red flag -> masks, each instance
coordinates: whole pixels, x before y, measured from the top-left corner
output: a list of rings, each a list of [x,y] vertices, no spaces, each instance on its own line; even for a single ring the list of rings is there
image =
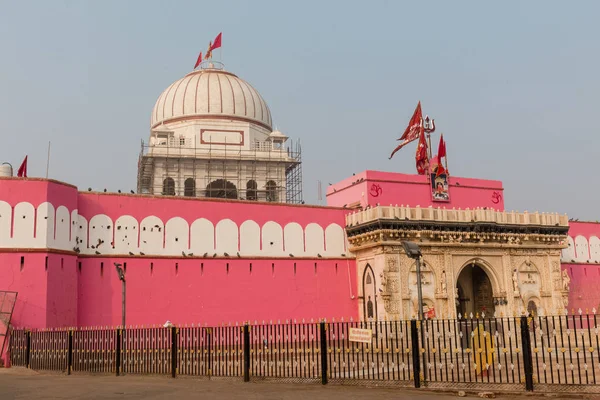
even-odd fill
[[[221,47],[222,35],[222,33],[219,33],[213,42],[211,49],[212,50],[216,49]]]
[[[422,175],[426,174],[428,167],[428,161],[427,143],[425,137],[424,131],[422,125],[421,127],[419,137],[419,143],[417,147],[416,156],[416,166],[418,174]]]
[[[441,158],[446,156],[446,147],[445,142],[443,138],[443,134],[441,135],[440,136],[440,140],[438,148],[438,152],[437,155],[439,160],[441,161]]]
[[[28,156],[26,156],[18,170],[17,175],[18,177],[22,177],[26,178],[27,176],[27,162]]]
[[[201,51],[196,62],[194,68],[195,69],[199,66],[202,61],[202,53]]]
[[[391,159],[395,153],[407,144],[419,138],[420,133],[422,128],[422,114],[420,100],[417,106],[409,123],[404,133],[399,140],[403,141],[396,147],[392,153],[389,158]]]

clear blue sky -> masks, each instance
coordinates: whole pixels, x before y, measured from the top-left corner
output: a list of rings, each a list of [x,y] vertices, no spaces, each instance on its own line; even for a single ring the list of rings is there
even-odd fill
[[[317,202],[317,181],[332,183],[365,169],[414,173],[414,145],[400,151],[391,162],[388,157],[419,99],[447,140],[449,166],[453,175],[503,180],[507,209],[567,212],[575,218],[600,220],[598,178],[600,143],[597,117],[600,100],[599,1],[298,1],[0,1],[0,103],[1,134],[0,161],[9,161],[16,167],[28,153],[30,175],[44,176],[48,140],[52,141],[50,176],[82,187],[134,190],[140,141],[148,138],[150,113],[156,98],[168,85],[191,70],[198,52],[219,32],[223,31],[223,58],[226,68],[252,83],[269,103],[277,127],[303,144],[305,200]]]

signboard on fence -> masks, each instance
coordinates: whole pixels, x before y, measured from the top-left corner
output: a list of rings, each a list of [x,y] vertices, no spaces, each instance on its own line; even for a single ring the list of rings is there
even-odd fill
[[[372,341],[372,331],[373,330],[369,329],[349,328],[349,342],[371,343]]]

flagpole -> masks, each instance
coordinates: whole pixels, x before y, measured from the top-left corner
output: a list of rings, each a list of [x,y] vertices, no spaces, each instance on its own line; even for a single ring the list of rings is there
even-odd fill
[[[50,156],[50,152],[51,142],[49,141],[48,145],[47,158],[46,175],[46,179],[48,179],[49,168]]]
[[[444,157],[445,163],[445,167],[447,178],[449,178],[450,177],[448,169],[447,156],[447,149],[444,141],[445,154]],[[443,138],[443,133],[441,135]]]

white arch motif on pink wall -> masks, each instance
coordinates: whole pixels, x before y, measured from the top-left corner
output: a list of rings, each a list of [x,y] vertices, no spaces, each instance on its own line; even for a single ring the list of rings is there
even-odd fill
[[[13,221],[13,231],[12,246],[25,248],[36,247],[34,241],[34,217],[35,211],[32,204],[25,202],[21,202],[16,205],[14,209]]]
[[[11,247],[11,241],[12,243],[11,234],[12,212],[12,207],[6,202],[0,200],[0,247]]]
[[[189,244],[190,228],[186,220],[180,217],[175,217],[168,220],[165,226],[165,253],[168,254],[181,255],[181,252],[187,252],[189,248]]]
[[[155,216],[148,216],[141,221],[140,226],[140,250],[146,254],[163,254],[164,244],[164,225],[161,219]]]
[[[309,223],[305,229],[305,233],[306,253],[312,255],[323,254],[325,249],[325,237],[323,228],[319,225],[315,223]]]
[[[70,212],[66,207],[61,205],[56,209],[55,222],[54,236],[53,240],[48,242],[51,243],[51,247],[59,249],[68,249],[70,246]]]
[[[268,221],[263,225],[261,234],[262,244],[262,254],[269,256],[280,256],[284,254],[283,243],[283,231],[281,225],[273,221]]]
[[[194,254],[201,255],[205,253],[214,253],[215,247],[215,228],[211,221],[205,218],[201,218],[194,221],[191,225],[190,232],[191,232],[190,236],[191,240],[190,249]]]
[[[236,223],[230,219],[223,219],[216,224],[215,231],[215,244],[216,252],[220,255],[227,253],[230,255],[235,255],[238,251],[238,227]]]
[[[113,238],[113,222],[111,218],[104,214],[98,214],[91,218],[88,225],[88,253],[94,254],[97,252],[101,254],[109,254],[114,253],[112,246]]]
[[[239,229],[240,233],[240,253],[243,255],[255,255],[260,254],[261,236],[260,227],[255,221],[251,220],[246,220],[241,224]]]
[[[569,263],[573,261],[571,260],[575,260],[575,245],[574,241],[572,237],[568,236],[567,239],[567,247],[561,250],[561,260],[564,262]]]
[[[53,205],[48,202],[43,202],[37,208],[36,216],[35,241],[32,236],[30,240],[30,247],[50,247],[54,240],[55,211]]]
[[[126,254],[130,251],[136,253],[138,252],[139,229],[138,221],[133,216],[127,215],[122,215],[115,222],[115,231],[114,242],[115,252],[118,254]]]
[[[304,232],[301,225],[295,222],[291,222],[286,224],[284,228],[284,242],[285,250],[286,254],[293,254],[294,256],[298,256],[303,255],[305,251],[304,246]]]
[[[75,237],[76,240],[79,239],[79,244],[76,243],[75,246],[79,248],[81,252],[87,252],[88,246],[88,222],[85,217],[81,215],[77,215],[77,219],[76,223],[77,227],[77,233]]]
[[[79,245],[76,242],[76,238],[78,234],[78,210],[76,209],[71,211],[70,218],[70,243],[68,251],[75,247]]]
[[[325,228],[325,233],[326,253],[331,256],[341,256],[345,251],[345,233],[342,227],[338,224],[332,223]]]
[[[584,262],[588,260],[589,260],[589,245],[587,240],[584,236],[578,235],[575,239],[576,260],[580,262]]]
[[[591,236],[589,240],[590,250],[590,258],[593,262],[594,261],[600,262],[600,239],[596,236]]]

